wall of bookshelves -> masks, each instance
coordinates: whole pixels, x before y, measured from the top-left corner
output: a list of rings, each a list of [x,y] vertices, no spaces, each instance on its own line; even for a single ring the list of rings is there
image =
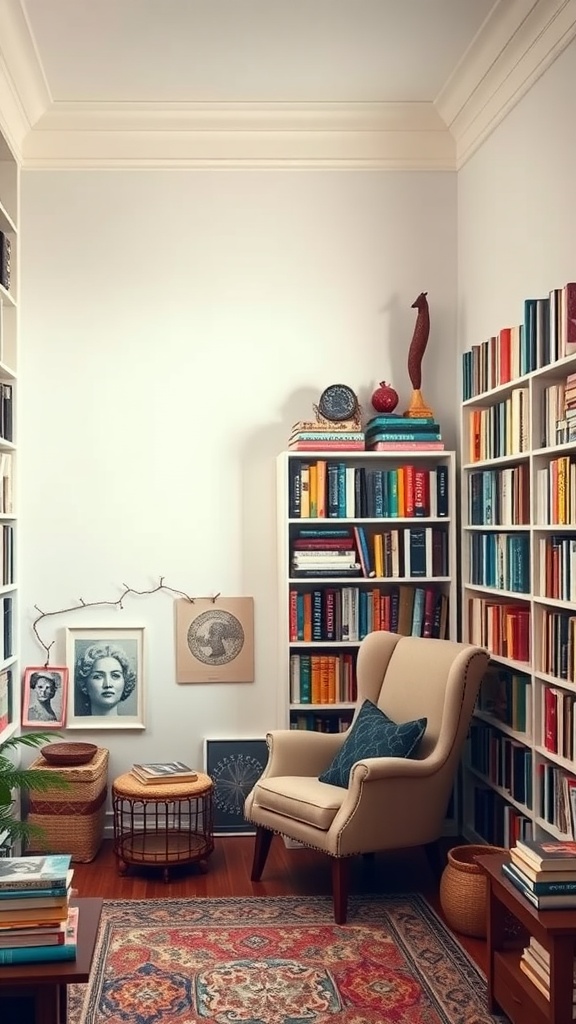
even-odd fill
[[[456,607],[455,452],[446,451],[388,453],[354,451],[329,455],[299,452],[282,453],[277,460],[278,551],[280,628],[279,727],[340,731],[350,724],[356,698],[356,658],[361,639],[373,629],[387,629],[407,635],[456,637]]]
[[[468,743],[463,772],[463,831],[468,839],[510,846],[521,836],[573,838],[576,799],[576,357],[565,344],[547,355],[562,357],[541,365],[547,354],[540,346],[525,357],[525,364],[536,368],[498,384],[502,356],[497,339],[492,339],[484,365],[493,369],[481,374],[464,365],[465,395],[462,424],[462,639],[484,645],[493,653],[490,670],[482,685]],[[517,339],[522,348],[530,332],[528,323]],[[549,307],[560,339],[560,320]]]
[[[9,146],[0,132],[0,743],[16,731],[20,722],[20,676],[18,664],[16,561],[15,557],[16,533],[15,499],[13,482],[15,478],[16,440],[15,425],[18,336],[18,258],[19,166]]]

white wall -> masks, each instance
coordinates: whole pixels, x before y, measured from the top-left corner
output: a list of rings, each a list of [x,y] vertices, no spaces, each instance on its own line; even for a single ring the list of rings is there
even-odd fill
[[[327,384],[342,380],[357,389],[366,407],[376,381],[391,378],[406,405],[410,389],[405,360],[416,317],[410,305],[422,289],[429,292],[433,328],[423,366],[424,394],[440,417],[449,443],[455,439],[456,175],[436,173],[139,170],[129,171],[25,172],[22,185],[22,324],[20,409],[21,605],[23,667],[43,658],[31,631],[35,604],[47,612],[84,601],[117,599],[123,583],[144,590],[164,575],[168,584],[192,594],[254,595],[256,626],[256,682],[252,685],[176,685],[171,595],[127,599],[125,610],[88,609],[43,620],[38,628],[47,642],[55,640],[53,664],[64,659],[64,626],[144,624],[148,651],[147,728],[143,734],[105,732],[94,736],[112,749],[111,778],[135,761],[174,756],[201,765],[203,736],[261,735],[275,723],[277,678],[275,536],[275,455],[284,448],[292,422],[310,417],[312,404]],[[69,738],[92,739],[94,734],[74,732]]]
[[[576,277],[576,207],[575,200],[576,130],[574,103],[576,76],[576,42],[571,44],[494,132],[458,175],[459,346],[463,351],[497,333],[503,327],[521,323],[524,298],[546,296],[551,289],[562,286]]]

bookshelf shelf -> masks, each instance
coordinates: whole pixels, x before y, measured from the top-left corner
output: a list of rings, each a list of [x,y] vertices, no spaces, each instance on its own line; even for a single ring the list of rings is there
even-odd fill
[[[399,628],[403,632],[416,629],[456,638],[456,547],[454,526],[455,452],[430,450],[414,452],[285,452],[277,457],[277,481],[280,647],[278,725],[282,728],[311,728],[337,732],[350,724],[356,700],[355,661],[363,635],[375,628]],[[316,569],[319,548],[327,559],[329,546],[351,552],[350,562],[360,567],[331,577]],[[340,465],[349,489],[340,508],[346,515],[327,515],[328,480]],[[301,517],[303,487],[310,494],[310,475],[315,478],[314,507],[323,514]],[[416,473],[423,500],[419,507],[423,515],[403,514],[414,507]],[[394,488],[407,486],[404,498],[397,495],[396,515],[387,515]],[[312,555],[314,575],[303,575],[302,563]],[[383,486],[387,504],[376,505],[375,490]],[[361,533],[366,545],[369,563],[360,558]],[[364,569],[382,569],[387,575],[364,575]],[[382,566],[376,562],[376,546],[382,546]]]
[[[569,581],[576,578],[576,440],[557,444],[557,439],[568,435],[564,394],[568,377],[576,372],[576,352],[474,396],[462,402],[461,445],[462,462],[461,505],[462,639],[488,647],[492,657],[489,674],[483,683],[463,766],[463,833],[469,840],[500,846],[512,846],[519,836],[572,838],[574,826],[568,790],[576,783],[576,602]],[[530,727],[525,734],[509,727],[509,713],[519,699],[527,701]],[[506,707],[505,722],[490,714],[489,692]],[[494,443],[504,445],[497,457],[469,461],[474,453],[481,454]],[[476,584],[473,579],[493,580],[494,574],[508,584],[508,589]],[[485,757],[492,757],[490,773],[479,770]],[[512,517],[514,524],[494,523],[494,519]],[[507,515],[499,514],[505,491]],[[512,436],[518,450],[509,450]],[[502,773],[510,784],[502,785]],[[520,579],[523,590],[515,590]]]

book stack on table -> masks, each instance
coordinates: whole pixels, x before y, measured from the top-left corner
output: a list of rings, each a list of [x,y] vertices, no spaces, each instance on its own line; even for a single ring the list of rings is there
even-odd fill
[[[404,417],[394,414],[374,416],[365,426],[365,442],[367,450],[376,451],[433,451],[444,450],[445,446],[442,440],[440,425],[429,417]]]
[[[0,858],[0,972],[2,964],[20,964],[76,960],[78,909],[69,905],[73,872],[70,855],[47,855],[41,856]]]
[[[134,764],[131,769],[131,773],[138,782],[145,785],[152,785],[186,783],[195,782],[198,778],[198,773],[184,763],[176,761],[175,762],[153,763],[144,763]]]
[[[506,877],[525,897],[538,910],[576,909],[576,841],[535,840],[527,838],[519,841],[510,849],[510,863],[502,864],[502,871]]]

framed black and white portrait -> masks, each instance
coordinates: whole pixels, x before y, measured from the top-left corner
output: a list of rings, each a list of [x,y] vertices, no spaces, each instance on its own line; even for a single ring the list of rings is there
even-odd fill
[[[22,726],[39,728],[42,732],[48,728],[62,728],[65,723],[67,699],[68,667],[38,666],[25,668],[23,684],[23,701]]]
[[[124,628],[67,628],[66,633],[66,659],[69,673],[67,729],[144,729],[144,629],[140,627]]]
[[[268,760],[268,750],[266,740],[262,738],[254,739],[205,739],[205,762],[206,772],[212,780],[214,787],[214,835],[236,834],[241,835],[255,834],[255,826],[245,820],[243,810],[245,799],[263,772]]]

